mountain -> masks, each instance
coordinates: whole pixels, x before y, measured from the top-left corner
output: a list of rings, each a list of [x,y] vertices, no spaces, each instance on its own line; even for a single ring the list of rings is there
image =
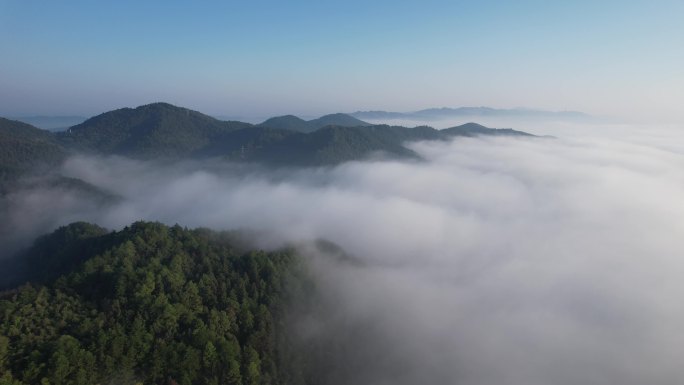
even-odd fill
[[[444,130],[436,130],[426,126],[409,128],[398,126],[372,125],[345,114],[333,114],[307,121],[291,115],[270,119],[257,126],[242,122],[218,120],[198,112],[164,103],[155,103],[134,108],[125,108],[107,112],[89,119],[62,132],[52,133],[20,122],[4,119],[0,120],[0,148],[5,149],[0,155],[0,184],[41,165],[58,165],[68,154],[79,153],[102,155],[117,155],[140,159],[157,159],[176,160],[214,157],[232,161],[264,163],[279,166],[328,165],[380,155],[393,158],[418,157],[403,145],[406,141],[427,140],[441,140],[456,136],[489,135],[529,135],[520,131],[492,129],[472,123]]]
[[[340,113],[336,113],[323,116],[319,118],[307,121],[293,115],[288,115],[271,118],[259,124],[259,126],[280,129],[284,129],[307,133],[312,132],[327,126],[357,127],[362,126],[369,126],[370,124],[347,114]]]
[[[362,159],[378,154],[396,158],[418,156],[402,145],[405,141],[445,139],[455,135],[525,134],[517,131],[499,131],[481,126],[465,125],[460,128],[440,131],[427,127],[410,128],[395,126],[372,125],[345,114],[332,114],[308,121],[289,115],[269,119],[256,126],[246,123],[221,121],[197,112],[163,103],[156,103],[132,109],[128,108],[105,113],[56,135],[65,147],[77,151],[88,151],[99,154],[120,155],[146,159],[163,157],[173,159],[217,157],[233,161],[244,161],[286,166],[297,165],[329,165],[346,161]]]
[[[196,153],[196,157],[218,157],[233,161],[261,161],[261,159],[252,156],[254,152],[270,151],[273,145],[281,142],[290,136],[307,135],[295,131],[284,129],[277,129],[259,126],[253,126],[232,131],[222,136],[207,146]],[[296,147],[288,150],[291,155],[295,155]]]
[[[511,129],[492,129],[476,123],[469,123],[440,130],[440,133],[445,136],[465,136],[469,137],[481,135],[496,136],[510,136],[514,135],[523,136],[533,136],[529,134]]]
[[[51,132],[39,129],[23,122],[0,118],[0,185],[7,181],[36,167],[44,167],[58,163],[66,157],[67,150],[62,147]]]
[[[304,277],[293,252],[286,250],[268,252],[241,249],[234,244],[237,234],[213,232],[205,229],[190,230],[177,226],[169,227],[158,223],[138,222],[117,232],[110,232],[95,225],[81,222],[66,226],[38,239],[33,247],[20,257],[11,261],[1,260],[4,274],[10,271],[20,274],[25,284],[0,293],[0,384],[135,384],[302,384],[306,366],[297,366],[286,329],[285,305],[290,295],[305,299],[309,292],[296,288]]]
[[[389,138],[381,134],[382,129],[374,126],[368,127],[351,127],[328,126],[307,134],[289,135],[282,140],[257,149],[247,154],[248,159],[268,164],[283,165],[331,165],[352,160],[362,160],[373,155],[381,153],[385,156],[396,158],[416,157],[417,155],[402,145],[398,138],[393,136]]]
[[[312,126],[318,129],[327,126],[355,127],[370,126],[371,124],[358,119],[350,115],[342,113],[331,114],[325,115],[319,118],[311,120],[308,123]]]
[[[365,111],[357,111],[348,115],[361,119],[376,120],[395,120],[399,119],[414,120],[438,120],[451,118],[468,117],[504,117],[517,118],[540,119],[579,120],[583,120],[590,119],[590,116],[581,112],[573,111],[549,111],[519,108],[513,109],[498,109],[486,107],[471,107],[445,108],[433,108],[410,112]]]
[[[533,136],[526,133],[509,129],[492,129],[473,123],[440,130],[425,126],[409,128],[400,126],[378,125],[359,127],[328,126],[307,134],[299,133],[282,135],[279,139],[268,142],[262,141],[260,145],[243,147],[241,155],[244,160],[277,165],[300,165],[304,166],[331,165],[354,160],[363,160],[371,157],[396,158],[419,158],[418,154],[404,146],[405,142],[424,140],[447,140],[456,136],[497,135],[524,136]]]
[[[233,130],[250,126],[246,123],[221,121],[198,112],[164,103],[155,103],[134,108],[124,108],[104,113],[70,128],[66,132],[58,133],[58,137],[65,146],[79,151],[130,156],[143,158],[164,157],[187,157],[226,133]]]
[[[263,122],[258,125],[263,127],[296,131],[301,132],[306,132],[310,131],[309,122],[293,115],[283,115],[285,116],[272,117]]]

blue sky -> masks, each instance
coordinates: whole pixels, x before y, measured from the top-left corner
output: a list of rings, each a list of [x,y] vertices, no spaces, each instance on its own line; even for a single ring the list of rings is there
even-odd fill
[[[376,109],[407,111],[429,107],[454,106],[530,107],[557,110],[579,110],[595,114],[641,118],[684,119],[684,1],[420,1],[224,1],[220,2],[126,1],[121,2],[0,0],[0,115],[53,114],[90,114],[162,100],[216,115],[265,116],[281,114],[318,115],[331,112]]]

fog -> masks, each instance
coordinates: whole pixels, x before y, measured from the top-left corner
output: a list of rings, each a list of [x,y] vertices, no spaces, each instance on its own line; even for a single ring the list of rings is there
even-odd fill
[[[326,239],[338,245],[358,263],[331,257],[314,246],[302,246],[321,291],[322,306],[296,318],[296,334],[304,341],[332,342],[335,346],[317,363],[328,368],[324,380],[330,383],[510,385],[559,384],[680,384],[684,351],[684,301],[684,143],[681,133],[669,127],[645,129],[622,126],[558,126],[537,127],[533,132],[556,138],[458,138],[450,142],[425,142],[409,144],[425,161],[352,162],[333,167],[272,171],[233,165],[187,163],[180,165],[158,164],[118,158],[72,157],[60,168],[61,175],[82,180],[117,198],[105,199],[70,188],[30,184],[4,198],[3,245],[26,245],[34,236],[75,220],[86,220],[115,230],[141,219],[220,229],[248,228],[261,231],[260,247],[277,247],[286,243],[309,245],[311,240]]]

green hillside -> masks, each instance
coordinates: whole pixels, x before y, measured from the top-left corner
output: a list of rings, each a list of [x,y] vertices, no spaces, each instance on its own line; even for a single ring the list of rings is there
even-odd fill
[[[308,122],[296,116],[292,115],[286,115],[282,116],[274,117],[268,119],[260,124],[259,126],[268,128],[290,130],[300,132],[307,132],[312,130],[309,126]]]
[[[195,152],[205,147],[229,131],[250,126],[246,123],[221,121],[198,112],[164,103],[155,103],[134,108],[125,108],[104,113],[71,128],[65,132],[56,134],[65,146],[78,151],[122,155],[143,158],[168,157],[178,158],[191,156]]]
[[[492,129],[473,123],[442,130],[424,126],[411,128],[397,126],[371,125],[345,114],[331,114],[308,122],[291,115],[270,119],[258,126],[240,122],[221,121],[198,112],[164,103],[155,103],[134,108],[125,108],[104,113],[89,119],[63,132],[53,133],[19,122],[0,118],[0,188],[4,181],[12,180],[39,166],[57,166],[69,154],[119,155],[139,159],[157,159],[174,160],[216,158],[232,161],[261,163],[282,166],[332,165],[347,161],[365,159],[375,156],[395,158],[416,158],[416,154],[403,145],[407,142],[421,140],[442,140],[457,136],[492,135],[530,135],[520,131]]]
[[[307,121],[293,115],[288,115],[271,118],[259,124],[259,126],[277,129],[283,129],[306,133],[309,133],[328,126],[354,127],[369,126],[370,124],[347,114],[339,113],[322,116],[319,118]]]
[[[297,134],[283,135],[277,140],[262,142],[259,147],[247,147],[243,154],[245,160],[278,165],[332,165],[355,160],[363,160],[373,157],[403,159],[410,158],[418,159],[419,155],[404,146],[406,142],[425,140],[447,140],[456,136],[497,135],[508,135],[519,136],[530,135],[519,131],[493,129],[472,123],[443,130],[423,126],[410,128],[398,126],[378,125],[359,127],[328,126],[307,134]]]
[[[352,116],[347,114],[341,113],[336,113],[334,114],[328,114],[316,119],[310,120],[309,124],[315,127],[321,128],[332,125],[336,126],[349,127],[353,127],[370,126],[371,124],[363,121]]]
[[[39,129],[21,122],[0,118],[0,185],[36,167],[43,167],[53,165],[60,162],[65,158],[67,151],[58,144],[53,134],[48,131]]]
[[[309,121],[290,115],[272,118],[257,126],[238,122],[223,122],[197,112],[163,103],[157,103],[132,109],[128,108],[109,112],[90,119],[57,136],[64,145],[74,151],[86,151],[108,155],[121,155],[145,159],[163,158],[178,159],[216,157],[231,161],[265,163],[271,165],[290,166],[331,165],[353,160],[359,160],[378,155],[393,158],[416,158],[417,154],[405,147],[404,142],[420,140],[441,140],[456,136],[491,135],[526,135],[521,132],[510,130],[497,130],[471,123],[444,130],[438,130],[425,126],[412,128],[396,126],[372,125],[345,114],[333,114]]]
[[[234,235],[201,229],[190,230],[153,223],[138,222],[118,232],[109,232],[94,225],[77,222],[40,239],[22,258],[27,263],[15,271],[31,283],[2,293],[0,297],[0,384],[182,384],[300,384],[302,373],[292,366],[294,356],[288,353],[283,314],[290,282],[298,282],[298,261],[290,252],[243,251],[233,246]]]
[[[312,165],[330,165],[352,160],[361,160],[379,153],[392,157],[418,157],[412,151],[402,146],[402,141],[391,135],[384,135],[375,127],[355,127],[328,126],[308,134],[291,135],[253,154],[252,158],[261,162],[277,164]]]

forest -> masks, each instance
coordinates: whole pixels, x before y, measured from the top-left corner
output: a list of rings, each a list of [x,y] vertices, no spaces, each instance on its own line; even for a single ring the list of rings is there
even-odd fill
[[[0,385],[36,384],[49,385],[106,384],[303,384],[312,381],[289,348],[285,310],[292,297],[303,298],[311,288],[302,263],[292,250],[268,252],[246,249],[234,233],[166,226],[159,223],[137,222],[119,231],[111,232],[97,226],[81,222],[68,225],[38,239],[30,250],[7,264],[25,262],[14,270],[24,283],[18,286],[7,282],[0,298]]]

